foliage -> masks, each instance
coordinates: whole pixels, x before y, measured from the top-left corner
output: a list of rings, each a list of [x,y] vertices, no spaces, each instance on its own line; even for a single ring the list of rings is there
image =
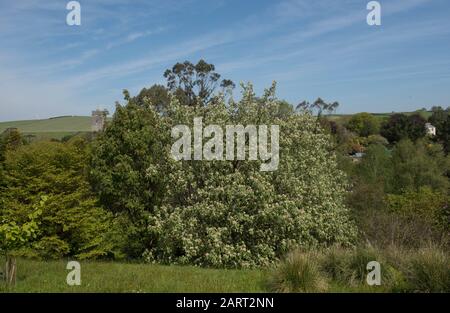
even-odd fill
[[[393,172],[389,153],[385,147],[380,145],[370,145],[367,149],[365,154],[361,162],[353,166],[351,174],[353,182],[351,190],[347,197],[347,203],[352,210],[353,215],[357,222],[359,230],[366,236],[369,234],[373,236],[372,230],[373,214],[379,214],[386,208],[385,194],[390,185]]]
[[[144,250],[144,245],[149,244],[147,236],[143,233],[147,226],[146,212],[153,213],[155,206],[160,205],[166,189],[170,187],[167,181],[169,170],[168,159],[170,132],[153,107],[143,107],[131,101],[125,106],[117,105],[115,113],[110,124],[93,144],[89,174],[90,180],[102,203],[108,210],[116,214],[125,215],[122,219],[124,226],[124,234],[130,244],[131,256],[140,256]]]
[[[385,138],[380,135],[374,134],[376,135],[369,135],[367,138],[367,145],[373,145],[377,144],[379,145],[388,146],[389,143],[386,138]]]
[[[447,193],[449,187],[449,183],[448,179],[445,175],[449,168],[449,159],[444,156],[442,149],[439,145],[434,145],[425,141],[419,141],[414,143],[409,140],[402,140],[394,148],[392,152],[392,164],[395,175],[392,180],[392,187],[391,192],[398,194],[406,190],[410,189],[418,191],[422,187],[428,186],[434,190],[440,190]]]
[[[435,247],[429,247],[417,250],[405,250],[398,247],[390,247],[386,249],[379,249],[368,246],[361,246],[351,249],[334,246],[329,248],[313,252],[295,250],[279,263],[268,279],[268,285],[271,290],[283,292],[318,292],[326,290],[331,291],[400,292],[448,292],[450,284],[449,257],[448,252]],[[381,269],[381,286],[367,286],[366,279],[368,273],[367,264],[372,261],[380,262]]]
[[[297,251],[290,252],[277,266],[271,275],[270,282],[269,284],[271,289],[277,292],[324,292],[329,288],[325,277],[320,268],[318,261],[318,256],[312,252],[306,253],[296,250]]]
[[[296,109],[302,111],[302,112],[306,111],[311,113],[316,112],[319,119],[322,116],[323,112],[330,113],[334,112],[339,106],[339,102],[332,102],[328,103],[319,97],[319,98],[312,103],[306,102],[308,101],[303,101],[297,105]]]
[[[363,182],[354,187],[348,199],[348,204],[352,209],[362,238],[367,242],[380,247],[384,247],[392,245],[417,248],[432,242],[444,245],[449,243],[449,220],[448,195],[439,191],[434,191],[427,187],[423,187],[416,191],[410,190],[400,194],[386,194],[381,182],[371,184]]]
[[[434,245],[429,245],[413,250],[406,250],[399,247],[392,247],[383,251],[392,266],[396,268],[402,274],[401,279],[397,284],[392,287],[392,291],[399,292],[450,292],[450,258],[448,250],[444,250]]]
[[[345,127],[330,123],[329,125],[325,124],[325,127],[331,128],[331,133],[334,134],[334,138],[336,142],[336,150],[344,155],[352,155],[356,153],[365,153],[368,147],[375,145],[388,146],[388,141],[383,137],[379,135],[370,135],[366,137],[362,137],[355,135],[355,133],[348,131]]]
[[[381,279],[382,285],[386,286],[390,284],[395,274],[395,271],[380,251],[370,246],[359,246],[354,249],[343,249],[342,247],[334,246],[323,251],[323,256],[321,259],[320,265],[324,272],[327,273],[330,278],[342,285],[352,286],[356,287],[357,286],[365,285],[368,271],[367,268],[367,264],[372,261],[377,261],[382,265],[381,270]]]
[[[448,180],[445,176],[448,166],[448,158],[444,157],[441,146],[420,139],[415,144],[408,140],[404,140],[396,144],[391,152],[383,145],[372,145],[368,147],[362,161],[352,167],[348,171],[351,175],[353,183],[347,201],[357,222],[361,237],[373,244],[383,247],[394,244],[399,246],[412,247],[419,247],[431,241],[443,244],[449,240],[448,221]]]
[[[277,117],[282,119],[285,118],[286,118],[294,114],[294,109],[292,105],[288,102],[284,100],[280,100],[279,102],[278,100],[278,110]]]
[[[2,204],[2,215],[11,220],[20,221],[25,219],[33,210],[35,203],[45,196],[45,205],[41,208],[42,212],[35,221],[41,225],[36,235],[36,239],[31,248],[23,249],[19,252],[30,256],[56,258],[68,255],[74,255],[80,258],[89,257],[103,257],[114,253],[114,246],[108,238],[114,228],[110,216],[105,211],[98,207],[96,198],[91,194],[90,189],[85,177],[85,169],[87,159],[85,141],[79,137],[65,144],[54,142],[39,142],[24,146],[14,151],[10,151],[6,154],[5,167],[5,184],[0,190],[0,200]]]
[[[415,255],[407,261],[410,265],[406,265],[406,270],[405,268],[407,282],[409,283],[409,290],[416,292],[418,291],[423,292],[450,292],[450,260],[447,254],[441,251],[426,249],[428,250],[421,250]]]
[[[348,156],[349,154],[353,154],[357,152],[362,152],[363,148],[359,141],[360,141],[360,137],[357,137],[354,133],[350,132],[347,128],[337,123],[329,123],[329,127],[322,122],[322,128],[329,129],[331,134],[333,134],[332,138],[334,140],[338,154],[344,156]],[[321,122],[325,119],[320,119]]]
[[[0,135],[0,165],[3,161],[4,163],[6,152],[9,151],[14,150],[18,148],[24,144],[25,142],[24,138],[18,130],[14,128],[10,129],[8,129]]]
[[[424,137],[426,133],[425,126],[426,120],[419,114],[415,114],[408,116],[404,114],[392,114],[389,118],[381,127],[381,135],[387,139],[390,143],[394,143],[398,142],[403,139],[409,139],[415,141],[420,138]]]
[[[428,187],[422,187],[417,191],[410,190],[400,195],[387,195],[387,201],[388,209],[396,214],[408,219],[416,219],[420,220],[430,227],[450,232],[450,220],[448,220],[448,212],[449,196],[440,192],[434,191]]]
[[[449,158],[444,155],[441,146],[424,140],[420,140],[414,143],[409,140],[402,140],[394,146],[390,152],[385,146],[378,144],[372,144],[365,150],[365,154],[360,163],[355,166],[354,177],[355,185],[363,183],[367,184],[373,187],[380,186],[383,192],[387,193],[400,194],[408,190],[413,190],[417,191],[422,187],[429,187],[435,190],[444,192],[448,189],[449,183],[446,174],[449,168]]]
[[[353,115],[347,124],[347,128],[362,137],[366,137],[377,134],[379,131],[380,126],[379,119],[372,115],[373,114],[363,112]]]
[[[390,155],[388,150],[384,146],[377,144],[373,144],[366,149],[365,154],[361,162],[357,166],[356,170],[358,177],[360,177],[361,182],[373,185],[379,185],[383,186],[385,190],[389,188],[388,185],[392,176],[392,169]]]
[[[35,239],[38,231],[39,224],[37,221],[38,217],[42,214],[42,209],[47,198],[43,197],[39,204],[38,208],[29,214],[23,222],[14,220],[5,214],[4,209],[0,211],[1,215],[0,216],[1,221],[0,228],[0,251],[7,255],[12,251],[27,245],[31,240]]]
[[[168,151],[167,146],[169,144],[170,136],[161,119],[153,109],[139,106],[130,101],[126,106],[117,105],[115,113],[109,127],[94,141],[90,163],[90,178],[102,201],[108,209],[114,212],[127,212],[132,219],[136,220],[141,219],[143,211],[152,211],[152,207],[159,202],[165,190],[164,177],[167,172],[165,166]]]
[[[219,83],[221,75],[215,72],[215,66],[206,62],[202,59],[195,65],[188,61],[175,64],[172,68],[165,71],[164,76],[167,80],[167,87],[177,98],[181,104],[192,106],[202,106],[210,104],[215,98],[214,93]],[[230,88],[234,88],[234,84],[231,80],[223,79],[220,83],[220,87],[225,89]]]
[[[165,86],[155,84],[149,88],[143,88],[137,96],[133,97],[132,101],[139,105],[144,107],[149,104],[155,107],[156,112],[164,113],[170,101],[170,96],[169,91]]]
[[[280,164],[278,170],[273,172],[259,172],[260,161],[219,161],[197,162],[188,161],[172,162],[172,168],[167,176],[169,181],[162,206],[154,206],[154,213],[149,216],[149,231],[154,239],[146,254],[146,258],[151,261],[209,266],[246,267],[270,264],[295,245],[305,246],[328,245],[334,243],[350,244],[355,239],[355,230],[343,203],[345,192],[345,176],[337,169],[335,156],[330,152],[331,144],[329,138],[318,125],[316,119],[308,114],[297,114],[284,119],[277,118],[277,101],[274,95],[274,87],[267,91],[262,101],[256,101],[251,86],[246,86],[240,103],[232,103],[228,106],[223,102],[204,108],[194,108],[172,103],[167,119],[173,125],[183,124],[192,125],[193,117],[202,116],[205,124],[215,124],[220,126],[240,124],[244,125],[279,124],[282,132],[280,140]]]
[[[436,127],[436,134],[435,139],[442,144],[446,153],[450,152],[450,107],[444,110],[442,107],[433,107],[431,112],[433,112],[428,121],[434,126]]]
[[[349,245],[354,239],[355,231],[343,202],[345,187],[345,178],[336,167],[336,159],[330,151],[330,139],[316,123],[316,119],[309,115],[294,115],[279,117],[279,102],[274,96],[274,87],[266,92],[264,98],[256,98],[250,86],[245,88],[243,100],[238,103],[232,102],[227,106],[223,99],[208,106],[184,106],[173,97],[165,115],[159,115],[153,107],[141,107],[131,101],[125,106],[117,106],[112,122],[94,144],[90,172],[92,182],[104,206],[115,213],[125,214],[131,222],[128,241],[136,245],[135,256],[144,244],[147,248],[145,255],[147,260],[160,262],[235,267],[240,266],[244,267],[270,264],[293,246],[299,244],[304,246],[327,245],[336,242]],[[282,156],[279,170],[272,173],[259,172],[260,161],[174,161],[169,153],[172,141],[169,136],[171,127],[179,124],[192,125],[193,117],[202,116],[204,124],[215,124],[220,126],[240,124],[244,125],[277,124],[284,130],[281,138]]]

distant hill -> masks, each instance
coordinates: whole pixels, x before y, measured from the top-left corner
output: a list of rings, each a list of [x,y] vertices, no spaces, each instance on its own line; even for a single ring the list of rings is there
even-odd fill
[[[29,135],[33,136],[33,139],[60,139],[65,136],[77,133],[91,132],[91,116],[61,116],[59,117],[54,117],[47,119],[0,122],[0,133],[10,127],[18,128],[20,132],[26,136]],[[395,113],[402,113],[408,115],[417,113],[421,114],[424,118],[428,118],[433,113],[430,111],[418,111],[414,112],[404,112],[382,113],[371,113],[375,116],[382,118],[386,118]],[[327,115],[327,117],[340,123],[347,121],[353,114],[330,114],[332,115]]]
[[[388,118],[390,115],[395,114],[403,114],[407,115],[420,114],[423,118],[427,119],[432,115],[432,111],[417,110],[419,111],[409,112],[401,112],[381,113],[369,113],[376,117],[382,119]],[[331,115],[326,115],[329,119],[334,121],[343,123],[349,120],[353,114],[329,114]]]
[[[26,135],[31,135],[38,139],[61,139],[62,137],[76,133],[85,132],[91,132],[91,117],[87,116],[62,116],[60,117],[55,117],[47,119],[0,122],[0,133],[1,133],[8,128],[18,128],[20,132]]]

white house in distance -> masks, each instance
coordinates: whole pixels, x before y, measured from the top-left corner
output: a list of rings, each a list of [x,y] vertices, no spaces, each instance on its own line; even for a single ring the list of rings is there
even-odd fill
[[[428,136],[436,136],[436,127],[435,127],[431,124],[430,123],[426,123],[425,125],[426,133]]]

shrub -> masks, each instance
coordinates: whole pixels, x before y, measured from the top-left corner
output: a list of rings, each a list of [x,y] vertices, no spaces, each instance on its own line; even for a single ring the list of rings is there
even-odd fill
[[[317,258],[318,256],[313,253],[306,253],[299,251],[295,251],[288,254],[286,258],[280,263],[272,274],[270,284],[271,289],[277,292],[322,292],[327,290],[328,286],[326,280],[319,267]]]
[[[425,119],[419,115],[415,114],[410,116],[403,114],[392,114],[388,120],[384,122],[381,128],[381,135],[387,139],[392,144],[401,140],[409,138],[410,140],[414,141],[426,135],[425,128]]]
[[[363,112],[353,115],[347,124],[347,128],[351,131],[355,132],[360,136],[365,137],[379,133],[380,124],[379,119],[371,114]]]
[[[447,158],[443,154],[441,145],[433,145],[425,140],[419,140],[415,143],[409,140],[402,140],[396,144],[392,152],[392,156],[391,161],[395,175],[389,193],[400,194],[408,190],[412,190],[417,192],[423,187],[428,187],[435,191],[440,191],[447,194],[449,188],[449,181],[446,175],[450,165]]]
[[[315,252],[303,252],[296,250],[290,253],[278,265],[270,277],[270,288],[275,291],[288,292],[315,292],[330,289],[346,290],[396,292],[450,292],[450,261],[448,252],[436,246],[431,246],[417,250],[406,250],[399,247],[392,246],[382,250],[367,246],[361,246],[353,249],[343,248],[338,245]],[[379,262],[381,267],[381,286],[368,286],[366,280],[369,271],[366,265],[373,260]]]
[[[46,201],[36,222],[40,225],[38,229],[34,243],[24,251],[19,251],[21,255],[33,256],[43,258],[58,258],[70,255],[80,258],[98,258],[113,254],[119,255],[115,245],[111,240],[111,234],[115,228],[110,214],[99,207],[97,200],[91,192],[85,176],[85,171],[87,154],[86,142],[81,138],[74,138],[67,143],[49,142],[36,142],[29,145],[24,145],[12,151],[7,151],[4,166],[4,186],[0,186],[0,218],[11,219],[15,221],[23,221],[34,209],[41,197],[45,197]]]
[[[429,188],[425,187],[421,188],[417,192],[413,191],[407,191],[400,195],[389,194],[385,196],[379,191],[380,202],[374,202],[373,194],[379,188],[374,185],[371,191],[368,185],[366,196],[367,200],[363,202],[363,193],[360,192],[362,186],[358,186],[350,199],[354,207],[362,237],[379,248],[393,246],[411,248],[419,248],[432,242],[444,245],[449,242],[448,198],[449,197],[438,191],[433,191]],[[369,207],[364,209],[363,203],[367,203]]]
[[[193,117],[202,116],[204,125],[215,124],[223,128],[227,125],[279,125],[281,133],[280,140],[280,162],[277,172],[260,172],[261,161],[238,160],[232,161],[170,161],[171,168],[167,175],[168,187],[161,204],[153,207],[153,214],[149,214],[149,233],[152,239],[146,254],[147,261],[223,267],[244,267],[265,266],[274,262],[295,246],[307,247],[326,246],[336,243],[350,245],[355,241],[356,230],[344,202],[346,178],[337,167],[336,158],[331,149],[330,137],[319,126],[316,118],[308,114],[297,114],[282,119],[278,118],[278,103],[273,94],[274,90],[268,91],[263,99],[256,101],[251,87],[246,87],[242,101],[227,106],[224,102],[200,108],[181,106],[174,102],[169,105],[167,118],[171,125],[192,125]]]
[[[372,247],[359,247],[355,249],[344,249],[340,247],[332,247],[324,251],[324,255],[322,258],[321,267],[334,282],[341,286],[345,286],[354,287],[366,285],[366,280],[368,272],[367,268],[367,264],[372,261],[376,261],[380,263],[381,269],[381,285],[383,289],[398,284],[398,280],[401,280],[401,275],[386,259],[380,251]]]
[[[389,143],[386,138],[385,138],[380,135],[371,135],[367,137],[367,145],[380,145],[387,146]]]
[[[369,147],[363,159],[354,169],[355,176],[352,191],[346,200],[353,212],[363,238],[372,244],[381,247],[392,245],[411,247],[419,247],[428,242],[448,242],[449,221],[448,206],[449,199],[447,192],[448,180],[443,174],[446,167],[439,148],[434,145],[430,148],[425,148],[424,143],[420,141],[415,144],[407,141],[403,141],[397,144],[391,157],[384,147],[375,144]],[[435,156],[428,155],[428,149],[432,150],[437,149],[436,153],[432,152]]]
[[[450,292],[450,261],[448,253],[436,248],[429,248],[420,249],[419,252],[411,253],[402,259],[401,264],[401,269],[405,276],[406,284],[403,291],[414,292]]]
[[[351,276],[351,273],[349,273],[349,250],[347,250],[337,246],[333,246],[323,252],[325,256],[322,258],[321,267],[331,280],[339,282],[346,284]]]
[[[70,247],[68,243],[58,238],[58,236],[52,236],[50,237],[45,237],[41,238],[36,242],[34,243],[32,251],[37,253],[36,254],[40,257],[44,259],[56,259],[69,254],[70,250]]]
[[[417,191],[407,191],[401,195],[387,195],[387,203],[390,211],[406,218],[415,219],[419,220],[429,225],[429,227],[438,230],[450,231],[450,225],[449,221],[445,219],[446,209],[448,205],[449,199],[448,195],[435,191],[428,187],[422,187]]]
[[[348,277],[350,284],[355,285],[361,284],[365,284],[368,271],[367,268],[367,264],[372,261],[376,261],[383,265],[383,260],[379,253],[374,249],[370,247],[359,247],[351,253],[348,262]],[[383,275],[383,268],[382,273]]]
[[[121,215],[121,220],[125,222],[122,234],[128,242],[126,250],[128,256],[134,258],[140,258],[146,247],[151,244],[147,231],[147,214],[153,214],[155,205],[159,205],[166,190],[170,186],[166,179],[171,170],[164,165],[168,160],[170,130],[166,129],[157,112],[132,101],[125,106],[117,105],[112,121],[93,143],[92,151],[89,162],[89,180],[104,207],[115,214]]]

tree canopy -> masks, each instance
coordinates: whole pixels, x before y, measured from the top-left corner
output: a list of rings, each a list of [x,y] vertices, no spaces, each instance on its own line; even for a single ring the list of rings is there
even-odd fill
[[[442,107],[432,107],[432,114],[429,119],[429,121],[432,125],[436,127],[436,135],[435,140],[439,142],[443,145],[446,152],[448,153],[450,150],[450,107],[444,110]]]
[[[35,239],[31,245],[20,252],[24,255],[45,258],[58,258],[69,255],[75,255],[80,258],[90,258],[102,257],[115,253],[109,237],[112,226],[111,216],[99,207],[95,195],[90,191],[90,187],[86,179],[87,154],[86,142],[80,138],[74,138],[67,143],[49,142],[42,141],[23,146],[7,152],[4,163],[4,184],[0,188],[0,218],[25,225],[38,206],[40,214],[32,219],[33,225],[39,225],[34,234]]]
[[[272,263],[294,246],[326,246],[335,243],[350,245],[357,235],[344,204],[345,186],[345,176],[337,168],[336,160],[330,148],[330,137],[317,125],[317,119],[308,113],[279,116],[279,101],[274,95],[275,87],[270,88],[262,98],[255,98],[252,86],[243,86],[242,101],[227,103],[222,99],[207,106],[185,106],[173,97],[165,115],[160,115],[152,108],[143,108],[131,102],[118,107],[111,123],[94,147],[91,174],[98,185],[102,201],[111,210],[128,214],[135,212],[144,217],[141,233],[146,251],[144,255],[148,261],[227,267],[250,267]],[[175,161],[169,153],[172,139],[167,137],[172,127],[180,124],[192,126],[194,117],[202,116],[204,124],[227,125],[279,125],[282,132],[280,140],[280,168],[273,172],[260,172],[261,161],[240,160],[228,161]]]
[[[165,71],[164,76],[167,80],[167,88],[175,95],[176,95],[180,103],[190,106],[204,106],[209,104],[214,98],[217,87],[228,88],[234,88],[235,86],[231,80],[227,79],[220,80],[221,76],[219,73],[215,72],[215,66],[201,59],[196,65],[188,61],[181,63],[176,63],[172,68]]]
[[[305,100],[298,104],[296,108],[298,110],[304,111],[308,111],[312,113],[316,112],[319,119],[325,111],[328,114],[333,112],[339,107],[339,103],[335,101],[336,102],[332,102],[328,103],[326,102],[321,98],[320,97],[312,103],[309,102]]]
[[[379,132],[380,124],[379,120],[374,116],[372,114],[363,112],[364,113],[359,113],[352,116],[347,124],[347,128],[352,131],[363,137],[368,137],[368,136],[377,134]]]
[[[390,143],[394,143],[398,142],[403,139],[409,139],[414,141],[425,136],[426,132],[425,127],[426,120],[419,114],[415,114],[408,116],[404,114],[392,114],[389,118],[382,126],[381,131],[381,135],[387,139],[388,139]]]

